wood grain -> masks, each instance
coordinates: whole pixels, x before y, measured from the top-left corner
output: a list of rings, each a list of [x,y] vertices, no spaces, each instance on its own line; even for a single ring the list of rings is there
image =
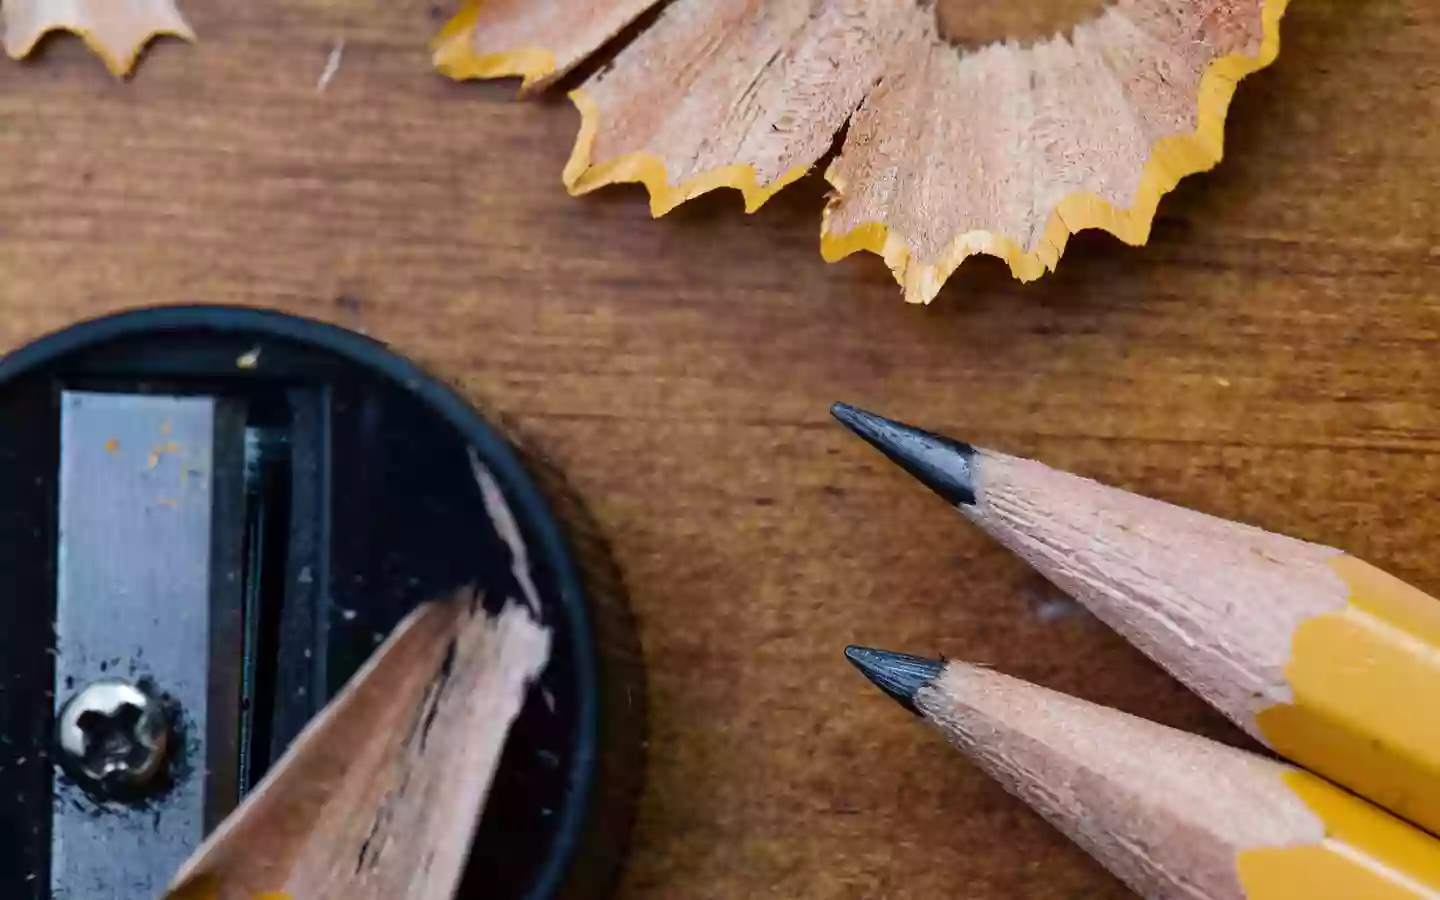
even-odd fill
[[[1125,890],[851,671],[839,652],[847,641],[991,663],[1017,676],[1172,724],[1239,741],[1216,716],[829,419],[826,406],[838,398],[1171,501],[1350,550],[1431,592],[1439,591],[1440,380],[1440,5],[1420,0],[1298,0],[1287,17],[1281,62],[1246,82],[1234,107],[1227,163],[1164,201],[1152,245],[1136,250],[1093,234],[1075,241],[1057,275],[1023,287],[992,261],[966,264],[930,309],[907,308],[878,258],[823,265],[816,235],[824,185],[812,176],[748,219],[731,193],[707,198],[652,223],[639,190],[615,189],[573,201],[558,183],[579,119],[567,104],[513,104],[514,85],[451,84],[431,72],[425,42],[452,10],[417,0],[187,0],[200,46],[159,42],[131,84],[117,84],[74,39],[52,38],[33,64],[0,66],[0,343],[10,349],[45,332],[118,308],[183,301],[267,305],[365,330],[421,361],[487,408],[514,420],[589,500],[629,581],[650,673],[651,775],[621,900],[1005,898],[1120,900]],[[314,87],[332,47],[345,40],[344,62],[324,93]]]

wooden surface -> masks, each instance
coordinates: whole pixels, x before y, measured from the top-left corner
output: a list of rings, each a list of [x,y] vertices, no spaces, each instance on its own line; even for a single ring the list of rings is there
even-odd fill
[[[1241,87],[1222,170],[1190,181],[1163,204],[1152,246],[1137,251],[1095,234],[1073,242],[1057,276],[1021,287],[993,261],[967,264],[931,309],[906,308],[881,262],[869,256],[826,267],[817,251],[823,185],[812,177],[748,219],[733,194],[710,197],[655,223],[633,189],[572,201],[558,183],[578,119],[568,104],[515,105],[512,85],[454,85],[429,72],[425,41],[450,11],[419,0],[187,0],[202,45],[158,44],[131,84],[116,84],[73,38],[52,39],[35,65],[0,64],[0,346],[15,347],[50,330],[121,307],[185,301],[266,305],[364,330],[416,358],[519,427],[564,467],[610,536],[633,593],[651,682],[651,769],[623,900],[1122,898],[1124,890],[852,672],[840,656],[847,641],[967,659],[1169,723],[1236,739],[1217,717],[828,418],[837,398],[1198,508],[1346,548],[1434,592],[1439,591],[1440,475],[1440,5],[1424,0],[1294,0],[1279,64]],[[332,46],[345,40],[343,63],[326,92],[314,88]]]

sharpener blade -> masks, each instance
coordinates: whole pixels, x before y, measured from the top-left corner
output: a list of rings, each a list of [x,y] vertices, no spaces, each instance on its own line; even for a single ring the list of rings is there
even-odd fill
[[[51,892],[54,900],[117,900],[161,896],[174,872],[205,835],[208,778],[183,777],[186,769],[210,772],[207,757],[234,758],[233,747],[212,754],[210,725],[233,717],[233,711],[210,709],[210,694],[235,695],[216,681],[234,677],[236,666],[212,666],[212,608],[221,596],[240,590],[214,577],[213,527],[225,478],[216,478],[216,441],[231,442],[219,404],[212,398],[64,391],[61,396],[58,559],[56,590],[54,697],[56,712],[87,685],[110,679],[152,685],[171,714],[172,734],[165,766],[140,803],[110,802],[74,778],[58,780],[52,818]]]

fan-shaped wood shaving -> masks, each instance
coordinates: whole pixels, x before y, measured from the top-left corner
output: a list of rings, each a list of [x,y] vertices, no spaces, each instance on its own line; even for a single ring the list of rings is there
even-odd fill
[[[645,184],[655,216],[718,186],[740,189],[750,212],[811,168],[849,121],[844,147],[825,175],[836,189],[822,219],[821,253],[832,262],[863,249],[883,256],[911,302],[929,302],[963,260],[981,252],[1005,259],[1016,277],[1028,282],[1055,268],[1071,233],[1101,228],[1136,246],[1147,241],[1159,199],[1186,176],[1210,168],[1222,158],[1224,119],[1238,80],[1272,62],[1279,50],[1279,24],[1288,0],[1121,0],[1071,33],[1026,47],[1007,42],[963,53],[937,33],[933,8],[906,0],[674,0],[645,32],[571,95],[582,115],[581,131],[563,180],[575,195],[618,181]],[[550,34],[571,66],[623,26],[610,19],[602,27],[558,10],[559,0],[524,6],[524,0],[478,0],[446,33],[469,33],[467,47],[484,46],[489,56],[534,52]],[[515,74],[452,61],[443,69],[456,77]],[[588,4],[618,18],[615,1]],[[517,33],[542,42],[521,45]]]
[[[0,4],[0,23],[3,27],[3,42],[10,57],[17,60],[26,57],[47,33],[59,30],[75,33],[101,58],[112,74],[122,78],[132,70],[145,46],[156,36],[167,35],[193,40],[193,32],[171,0],[3,0]]]
[[[661,215],[688,199],[725,185],[740,189],[750,212],[810,169],[831,147],[837,132],[881,77],[886,49],[900,43],[902,30],[914,19],[914,0],[835,0],[755,4],[752,0],[679,0],[609,68],[573,95],[585,124],[563,179],[574,194],[619,182],[643,182],[649,189],[653,214]]]
[[[523,77],[522,93],[540,89],[564,75],[629,25],[660,0],[468,0],[460,13],[446,25],[433,44],[435,66],[454,79],[512,77]]]

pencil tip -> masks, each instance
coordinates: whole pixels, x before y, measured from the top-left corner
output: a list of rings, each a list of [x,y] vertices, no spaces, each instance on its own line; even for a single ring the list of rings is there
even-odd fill
[[[919,714],[914,701],[919,690],[934,681],[943,671],[944,663],[939,660],[850,645],[845,652],[848,660],[879,688],[913,713]]]
[[[974,505],[976,501],[972,468],[975,451],[973,447],[955,440],[888,419],[843,403],[835,403],[831,409],[832,415],[850,430],[953,505]]]

